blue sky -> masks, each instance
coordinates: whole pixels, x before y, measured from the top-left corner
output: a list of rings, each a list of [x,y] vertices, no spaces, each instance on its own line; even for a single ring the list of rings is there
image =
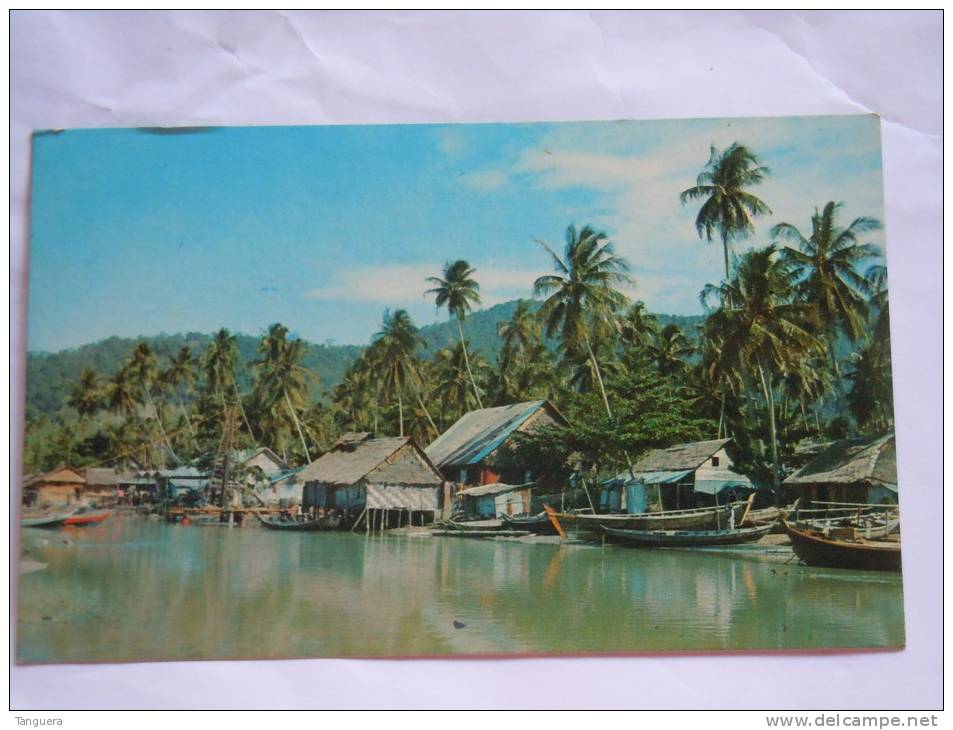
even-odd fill
[[[841,200],[844,225],[859,214],[883,218],[879,120],[872,116],[823,117],[534,124],[216,128],[168,133],[144,130],[78,130],[34,136],[31,229],[29,349],[55,351],[112,336],[215,330],[222,326],[255,335],[276,320],[313,342],[365,343],[378,328],[384,308],[406,307],[420,325],[446,318],[423,295],[426,276],[437,275],[446,259],[465,258],[476,268],[485,306],[529,294],[534,278],[547,271],[548,259],[534,238],[561,247],[566,225],[589,223],[607,232],[630,264],[637,283],[628,294],[659,313],[700,313],[699,290],[719,279],[723,266],[720,245],[700,242],[693,225],[697,205],[681,206],[677,194],[693,184],[713,145],[720,148],[737,141],[751,147],[773,171],[756,192],[773,210],[757,222],[755,236],[735,249],[767,244],[771,225],[787,220],[807,232],[814,207]],[[882,232],[867,239],[883,247]]]

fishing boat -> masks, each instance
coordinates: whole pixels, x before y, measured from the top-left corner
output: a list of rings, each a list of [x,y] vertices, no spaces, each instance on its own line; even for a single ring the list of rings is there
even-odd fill
[[[622,529],[604,526],[603,530],[610,540],[632,545],[648,547],[701,547],[737,544],[756,541],[770,532],[772,525],[761,525],[763,526],[717,530],[652,530]]]
[[[857,536],[854,528],[837,528],[830,530],[827,535],[810,527],[784,521],[785,530],[790,537],[795,554],[807,565],[817,567],[826,567],[900,572],[901,568],[901,548],[899,540],[871,540]]]
[[[438,526],[448,530],[454,530],[471,532],[484,531],[497,531],[503,529],[503,523],[501,519],[481,520],[457,521],[450,519]]]
[[[648,513],[626,514],[576,514],[573,519],[580,530],[594,534],[602,534],[602,528],[607,528],[644,531],[706,531],[724,529],[740,523],[747,506],[747,502],[737,502],[719,506]],[[563,515],[559,513],[558,517],[562,521]]]
[[[334,530],[341,524],[341,517],[337,515],[327,515],[311,518],[299,518],[288,515],[282,515],[275,517],[258,514],[259,519],[265,528],[277,530],[304,531]]]
[[[516,530],[522,530],[541,535],[557,535],[558,533],[552,521],[545,511],[536,515],[505,516],[501,517],[502,526],[507,529]]]
[[[72,514],[71,511],[66,513],[51,513],[24,515],[21,519],[21,527],[53,528],[62,526],[65,522]]]
[[[533,534],[526,530],[500,529],[491,530],[487,529],[478,530],[456,529],[436,529],[430,533],[436,536],[480,538],[505,537],[524,537]]]
[[[111,513],[106,510],[96,510],[86,507],[81,507],[64,520],[64,525],[73,526],[85,526],[99,523],[107,519]]]

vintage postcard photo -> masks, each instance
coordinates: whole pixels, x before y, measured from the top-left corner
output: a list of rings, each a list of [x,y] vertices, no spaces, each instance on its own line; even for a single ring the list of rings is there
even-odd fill
[[[851,116],[506,124],[50,130],[33,133],[25,447],[18,503],[19,567],[15,636],[18,663],[322,657],[499,656],[896,648],[904,646],[900,516],[891,373],[888,285],[879,117]]]

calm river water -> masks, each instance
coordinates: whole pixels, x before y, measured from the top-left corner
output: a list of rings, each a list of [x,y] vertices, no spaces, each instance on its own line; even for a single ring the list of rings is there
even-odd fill
[[[669,651],[902,646],[904,639],[901,579],[893,574],[818,569],[716,553],[502,542],[454,538],[325,533],[276,533],[265,529],[179,526],[132,516],[117,516],[96,527],[48,531],[24,528],[21,539],[29,558],[49,566],[19,577],[17,656],[19,662],[52,662],[221,658]]]

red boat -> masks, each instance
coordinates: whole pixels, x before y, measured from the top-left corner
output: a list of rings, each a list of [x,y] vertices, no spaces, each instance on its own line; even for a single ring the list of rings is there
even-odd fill
[[[82,526],[99,523],[110,517],[110,511],[102,511],[86,510],[82,508],[65,519],[64,525]]]

